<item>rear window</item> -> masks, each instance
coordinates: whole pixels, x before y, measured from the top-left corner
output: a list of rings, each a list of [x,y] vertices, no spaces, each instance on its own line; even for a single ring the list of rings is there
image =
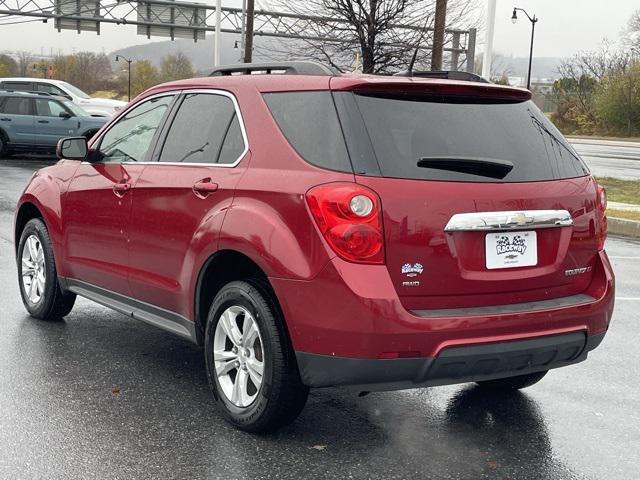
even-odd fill
[[[23,115],[31,115],[31,99],[28,97],[8,97],[2,105],[1,112],[6,114]]]
[[[340,124],[331,93],[326,90],[316,92],[293,92],[264,94],[264,98],[279,127],[291,145],[306,161],[317,166],[334,170],[346,172],[352,172],[351,166]]]
[[[387,96],[355,94],[356,103],[361,113],[383,176],[399,178],[475,182],[517,182],[549,180],[582,176],[589,173],[587,168],[559,132],[531,101],[512,103],[500,103],[474,102],[467,100],[427,97]],[[502,178],[483,174],[483,165],[493,163],[514,165]],[[465,161],[475,162],[477,169],[472,173],[458,171]]]

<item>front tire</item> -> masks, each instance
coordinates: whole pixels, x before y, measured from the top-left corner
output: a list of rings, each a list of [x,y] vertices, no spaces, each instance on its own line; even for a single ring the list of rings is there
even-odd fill
[[[58,282],[57,274],[51,240],[45,224],[41,219],[35,218],[28,221],[22,232],[17,253],[18,275],[21,297],[26,309],[32,317],[44,320],[57,320],[67,315],[72,309],[77,295],[70,292],[63,292]]]
[[[507,391],[512,390],[517,390],[529,387],[539,382],[549,371],[542,371],[523,375],[499,379],[477,382],[478,385],[484,388]]]
[[[271,432],[292,422],[299,414],[306,403],[308,388],[301,383],[295,356],[289,343],[279,311],[267,286],[256,280],[231,282],[221,289],[214,299],[208,317],[205,335],[205,356],[209,385],[223,415],[229,422],[243,430],[251,432]]]

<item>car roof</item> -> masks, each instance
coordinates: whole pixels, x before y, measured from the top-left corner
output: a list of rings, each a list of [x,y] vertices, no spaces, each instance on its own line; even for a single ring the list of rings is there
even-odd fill
[[[0,82],[30,82],[47,83],[51,84],[60,85],[64,83],[64,82],[60,80],[31,77],[1,77]]]
[[[66,100],[65,98],[58,95],[47,94],[46,92],[37,92],[14,90],[8,90],[0,88],[0,96],[23,96],[33,98],[46,98],[60,100]]]
[[[480,82],[475,82],[437,78],[428,78],[357,74],[325,75],[256,74],[250,75],[234,75],[194,78],[161,84],[151,88],[140,96],[143,97],[172,90],[205,88],[210,89],[255,88],[261,93],[293,91],[340,90],[353,91],[391,91],[395,90],[419,93],[465,94],[473,96],[504,98],[516,100],[526,100],[531,98],[531,93],[526,89]]]

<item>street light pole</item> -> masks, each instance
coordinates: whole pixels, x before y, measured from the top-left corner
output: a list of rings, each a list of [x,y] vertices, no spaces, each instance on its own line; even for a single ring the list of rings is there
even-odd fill
[[[522,11],[527,17],[532,24],[531,37],[530,49],[528,69],[527,82],[527,89],[531,90],[530,89],[531,80],[532,60],[534,40],[535,26],[538,20],[534,13],[532,18],[524,9],[514,7],[513,12],[511,19],[514,24],[516,23],[517,19],[517,11]]]
[[[121,55],[116,55],[115,59],[117,63],[120,59],[121,59],[127,62],[128,70],[128,100],[130,103],[131,99],[131,66],[132,60],[125,57]]]

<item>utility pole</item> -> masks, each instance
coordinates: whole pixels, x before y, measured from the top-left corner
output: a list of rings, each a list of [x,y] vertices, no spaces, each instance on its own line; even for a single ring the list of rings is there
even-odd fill
[[[431,63],[431,70],[433,71],[442,70],[443,51],[446,19],[447,0],[436,0],[435,18],[434,25],[434,34]]]
[[[247,0],[242,0],[242,7],[241,30],[241,38],[240,42],[241,48],[241,52],[242,52],[240,57],[239,62],[243,62],[244,58],[246,34],[246,18],[247,4]]]
[[[253,40],[254,32],[254,24],[255,4],[255,0],[247,0],[246,21],[245,31],[244,50],[244,63],[251,63],[252,61]]]
[[[483,53],[482,73],[481,76],[490,81],[491,74],[493,42],[495,21],[496,0],[487,0],[487,7],[486,30],[484,55]]]
[[[220,66],[220,49],[221,31],[220,33],[221,25],[221,0],[216,0],[215,21],[214,44],[214,66]]]

